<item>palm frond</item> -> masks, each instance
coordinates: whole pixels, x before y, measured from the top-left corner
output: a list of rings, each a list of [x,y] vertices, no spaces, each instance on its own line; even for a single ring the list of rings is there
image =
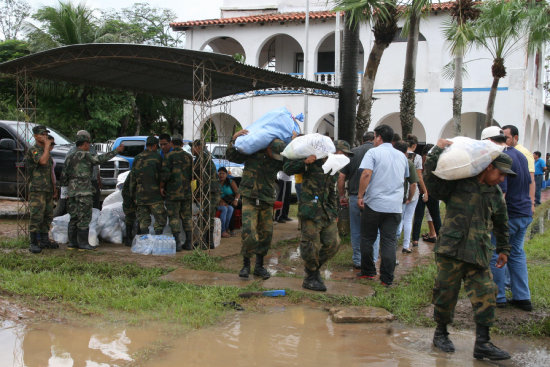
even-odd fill
[[[442,68],[441,73],[442,77],[447,80],[453,80],[455,77],[455,60],[453,59]],[[469,78],[468,69],[467,71],[466,63],[463,63],[462,69],[463,79]]]
[[[382,19],[387,19],[390,15],[388,9],[391,7],[395,6],[395,2],[391,0],[336,0],[334,10],[347,12],[349,16],[349,22],[351,26],[358,26],[359,24],[367,22],[373,19],[374,14]]]

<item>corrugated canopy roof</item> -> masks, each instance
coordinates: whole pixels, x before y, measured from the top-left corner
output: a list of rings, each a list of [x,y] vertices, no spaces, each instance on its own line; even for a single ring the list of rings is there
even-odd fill
[[[294,77],[290,75],[261,69],[237,62],[230,56],[213,53],[174,48],[128,44],[81,44],[62,47],[30,55],[0,64],[0,73],[13,74],[25,68],[33,77],[74,83],[100,86],[193,100],[193,81],[194,71],[200,64],[211,76],[211,95],[213,99],[250,91],[280,88],[299,90],[310,89],[338,93],[339,88]]]

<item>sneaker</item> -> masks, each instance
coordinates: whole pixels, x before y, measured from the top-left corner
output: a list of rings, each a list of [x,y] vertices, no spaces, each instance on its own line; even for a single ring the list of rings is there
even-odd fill
[[[514,299],[506,301],[509,303],[509,304],[515,307],[528,312],[533,310],[533,308],[530,300],[512,300]]]
[[[402,253],[408,254],[412,253],[412,250],[411,250],[407,248],[403,248],[402,251]]]
[[[381,281],[380,284],[385,287],[388,288],[389,288],[393,285],[389,284],[385,283],[386,282]]]
[[[506,301],[504,302],[496,302],[496,307],[499,308],[506,308],[508,303]]]
[[[373,280],[377,277],[373,275],[367,275],[360,272],[356,275],[358,279],[364,279]]]
[[[361,265],[358,265],[354,264],[353,267],[354,269],[359,270],[361,269]]]

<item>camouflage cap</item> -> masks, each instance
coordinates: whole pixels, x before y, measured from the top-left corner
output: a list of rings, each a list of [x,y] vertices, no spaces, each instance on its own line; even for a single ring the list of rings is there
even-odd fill
[[[91,136],[89,132],[85,130],[79,130],[77,133],[77,135],[82,135],[87,136],[90,141],[91,141]]]
[[[351,150],[350,144],[347,141],[343,140],[336,140],[334,143],[337,151],[339,150],[346,154],[346,155],[353,156],[354,154]]]
[[[148,136],[146,140],[146,145],[152,145],[157,144],[157,146],[159,142],[158,140],[155,136]]]
[[[286,145],[283,140],[278,139],[274,139],[270,144],[269,146],[271,149],[272,155],[274,159],[281,161],[283,160],[283,157],[279,154],[285,149]]]
[[[504,153],[500,153],[492,162],[492,165],[496,168],[502,172],[507,174],[510,176],[516,176],[516,173],[511,169],[512,165],[513,162],[511,157]]]
[[[46,133],[50,133],[50,131],[45,127],[47,126],[42,125],[38,125],[34,127],[33,126],[32,133],[36,135],[40,135]]]
[[[177,134],[172,137],[172,142],[176,142],[183,143],[183,139],[181,135]]]
[[[90,138],[89,135],[81,134],[77,134],[75,139],[75,143],[79,143],[90,142]]]

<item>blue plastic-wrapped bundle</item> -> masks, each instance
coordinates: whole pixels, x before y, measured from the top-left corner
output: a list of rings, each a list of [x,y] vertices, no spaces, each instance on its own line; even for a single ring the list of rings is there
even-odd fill
[[[244,154],[252,154],[266,148],[273,140],[277,138],[289,143],[292,137],[294,131],[300,132],[299,126],[289,111],[284,107],[270,111],[248,127],[247,126],[248,134],[238,137],[235,142],[235,146],[238,151]]]

